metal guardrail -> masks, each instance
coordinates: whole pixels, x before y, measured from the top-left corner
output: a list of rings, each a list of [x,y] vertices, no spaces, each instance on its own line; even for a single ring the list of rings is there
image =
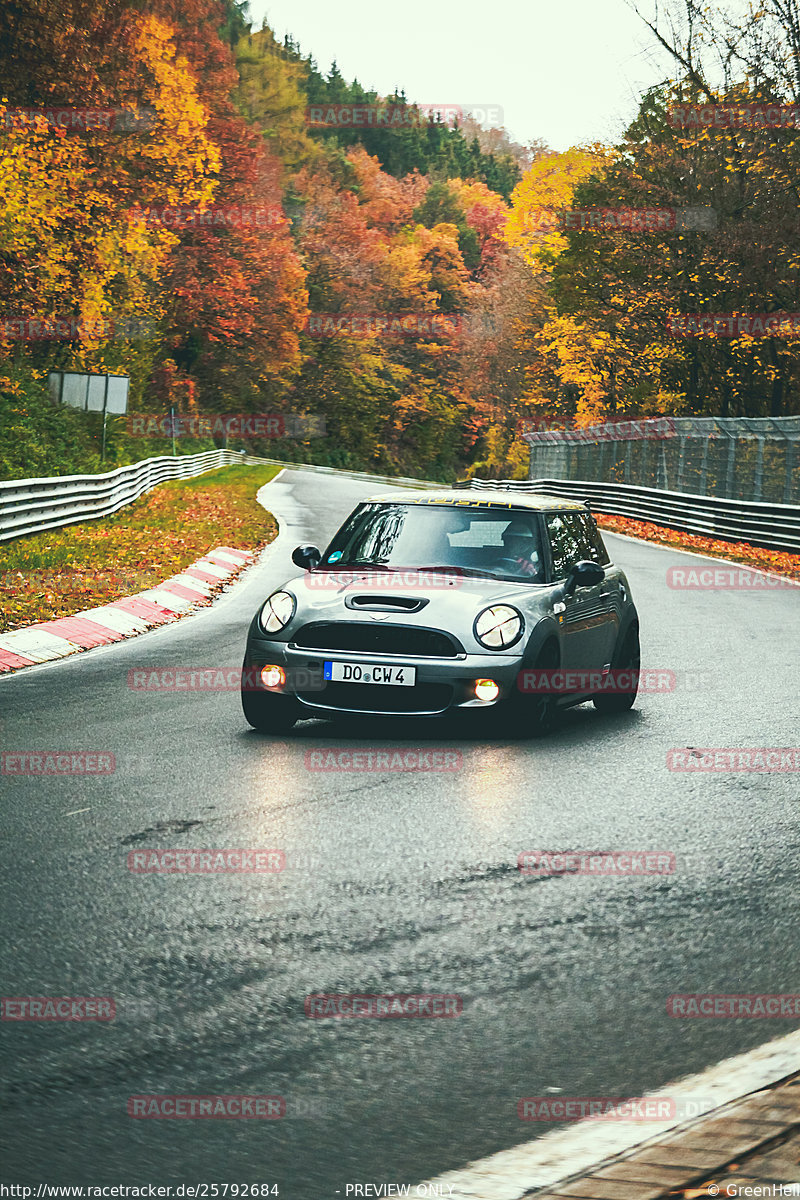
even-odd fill
[[[226,465],[275,465],[381,483],[432,488],[448,486],[415,479],[385,477],[250,456],[227,450],[217,450],[189,456],[152,458],[102,475],[79,475],[0,482],[0,542],[111,514],[168,480],[190,478]],[[697,495],[615,483],[553,479],[521,481],[472,480],[454,486],[465,488],[529,492],[589,501],[597,511],[644,520],[692,533],[771,548],[800,553],[800,507]]]
[[[112,514],[162,483],[170,480],[191,478],[219,467],[236,464],[261,465],[265,460],[226,450],[215,450],[194,455],[150,458],[100,475],[76,475],[0,482],[0,542]]]
[[[722,498],[737,501],[793,505],[800,503],[800,462],[797,455],[800,442],[800,416],[761,418],[729,417],[666,417],[610,423],[583,428],[529,429],[522,436],[530,445],[529,479],[578,479]]]
[[[800,506],[702,496],[623,484],[556,479],[542,479],[523,481],[473,479],[455,486],[480,490],[505,490],[515,492],[542,494],[587,501],[597,512],[631,517],[679,530],[729,541],[737,541],[771,549],[800,553]]]
[[[259,459],[260,463],[278,465],[287,469],[294,469],[349,478],[360,481],[382,483],[404,487],[436,489],[447,489],[454,485],[441,482],[422,480],[411,477],[397,477],[380,475],[343,468],[325,467],[310,463],[268,459]]]

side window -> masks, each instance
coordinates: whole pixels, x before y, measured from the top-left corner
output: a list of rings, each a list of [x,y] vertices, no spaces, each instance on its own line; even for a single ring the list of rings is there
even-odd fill
[[[564,578],[575,563],[583,559],[598,561],[597,550],[589,533],[589,519],[586,514],[561,512],[546,514],[546,523],[553,561],[554,578],[559,579]]]
[[[591,549],[591,553],[590,557],[599,564],[605,566],[609,564],[611,560],[599,530],[593,517],[589,513],[580,515],[580,519],[585,525]]]

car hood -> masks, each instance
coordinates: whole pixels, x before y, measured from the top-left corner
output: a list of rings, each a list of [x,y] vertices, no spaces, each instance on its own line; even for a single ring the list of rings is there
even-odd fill
[[[462,638],[470,638],[475,617],[484,608],[493,604],[506,603],[514,605],[529,619],[547,608],[551,586],[509,582],[469,576],[448,575],[425,571],[381,572],[348,572],[307,572],[288,581],[284,586],[297,597],[297,611],[287,631],[288,636],[302,624],[312,621],[338,620],[363,621],[383,620],[387,622],[443,628]]]

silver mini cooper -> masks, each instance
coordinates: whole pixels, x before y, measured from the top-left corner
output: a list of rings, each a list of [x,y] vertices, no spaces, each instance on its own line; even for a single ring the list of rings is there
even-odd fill
[[[250,625],[243,670],[242,701],[246,721],[263,733],[288,731],[297,720],[351,714],[436,718],[458,710],[495,710],[502,721],[534,735],[549,728],[559,708],[591,700],[603,712],[623,712],[632,706],[638,689],[639,653],[638,618],[625,574],[611,560],[588,506],[556,497],[442,490],[393,492],[359,503],[323,552],[312,546],[297,547],[291,560],[304,571],[267,597]]]

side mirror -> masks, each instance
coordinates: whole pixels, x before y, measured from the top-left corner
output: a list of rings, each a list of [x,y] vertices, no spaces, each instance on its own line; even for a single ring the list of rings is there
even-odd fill
[[[600,584],[605,576],[605,571],[602,566],[590,560],[582,560],[573,565],[564,584],[564,595],[570,595],[579,587],[590,587]]]
[[[315,545],[305,545],[296,547],[291,556],[292,562],[297,566],[306,570],[312,569],[318,565],[321,560],[321,552]]]

